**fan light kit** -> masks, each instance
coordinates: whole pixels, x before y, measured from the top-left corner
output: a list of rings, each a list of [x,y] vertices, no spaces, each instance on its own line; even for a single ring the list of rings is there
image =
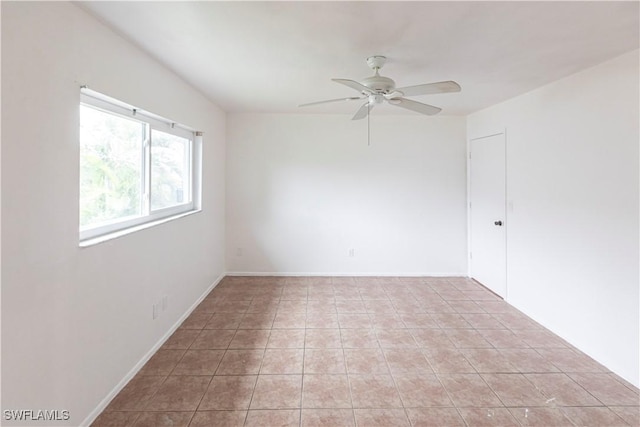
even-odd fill
[[[379,70],[383,67],[386,61],[386,57],[377,55],[367,58],[367,65],[376,72],[373,76],[365,78],[360,82],[347,79],[332,79],[333,81],[347,86],[360,92],[360,96],[334,99],[303,104],[299,107],[304,107],[334,102],[347,101],[365,100],[351,120],[358,120],[368,117],[370,111],[376,105],[387,101],[390,105],[410,110],[425,115],[434,115],[440,112],[441,108],[419,102],[406,98],[406,96],[413,96],[457,92],[461,91],[460,85],[453,81],[447,81],[397,88],[393,79],[379,75]]]

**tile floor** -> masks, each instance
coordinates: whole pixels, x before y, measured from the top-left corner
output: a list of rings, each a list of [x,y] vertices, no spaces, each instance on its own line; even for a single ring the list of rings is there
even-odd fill
[[[460,278],[303,278],[227,277],[218,285],[94,422],[93,426],[493,426],[640,426],[638,390],[471,280]]]

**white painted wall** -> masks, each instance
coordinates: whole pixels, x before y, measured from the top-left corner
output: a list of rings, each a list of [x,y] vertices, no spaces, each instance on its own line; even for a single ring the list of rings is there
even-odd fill
[[[371,115],[371,146],[367,146],[366,121],[351,121],[350,116],[305,114],[297,115],[228,114],[227,121],[227,270],[236,273],[345,274],[397,274],[466,275],[466,220],[465,119],[461,117],[385,116]],[[355,256],[349,257],[349,249],[355,249]]]
[[[227,117],[186,83],[69,3],[2,2],[2,409],[69,409],[72,417],[66,425],[79,425],[225,269],[225,124],[228,128],[226,201],[228,270],[233,272],[371,274],[466,274],[466,208],[465,139],[508,128],[508,196],[515,208],[508,215],[509,301],[638,386],[639,358],[638,261],[638,52],[629,54],[494,107],[465,118],[450,117],[372,116],[372,145],[367,148],[364,122],[351,122],[347,116],[234,114]],[[78,248],[78,105],[80,84],[205,131],[203,212],[90,248]],[[151,304],[169,294],[169,310],[154,322],[151,318]]]
[[[508,301],[635,385],[640,385],[639,251],[639,84],[638,50],[472,115],[468,116],[468,138],[474,138],[507,128],[507,198],[514,206],[507,214],[508,256]]]
[[[224,152],[225,114],[186,83],[71,3],[49,2],[2,2],[2,409],[69,409],[71,420],[52,425],[79,425],[224,271]],[[79,85],[83,85],[204,131],[204,189],[203,212],[88,248],[78,248],[78,190],[79,180],[78,121]],[[169,309],[153,322],[150,307],[164,295],[169,296]]]

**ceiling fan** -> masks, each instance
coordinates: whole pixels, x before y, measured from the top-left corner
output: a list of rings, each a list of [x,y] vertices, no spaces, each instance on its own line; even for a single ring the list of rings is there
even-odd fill
[[[395,83],[392,79],[380,75],[379,71],[384,65],[387,57],[381,56],[372,56],[367,59],[367,64],[374,70],[375,74],[359,82],[347,79],[332,79],[333,81],[347,86],[360,92],[360,96],[334,99],[302,104],[298,107],[304,107],[335,102],[365,100],[351,120],[359,120],[367,117],[373,107],[386,101],[391,105],[410,110],[425,115],[434,115],[440,112],[441,108],[426,104],[406,98],[406,96],[413,96],[457,92],[461,91],[460,85],[453,81],[445,81],[398,88],[395,87]]]

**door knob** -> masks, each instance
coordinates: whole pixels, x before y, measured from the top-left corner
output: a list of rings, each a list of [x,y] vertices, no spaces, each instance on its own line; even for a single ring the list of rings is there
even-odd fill
[[[502,226],[503,224],[504,223],[500,220],[496,221],[494,221],[494,225],[498,226]]]

